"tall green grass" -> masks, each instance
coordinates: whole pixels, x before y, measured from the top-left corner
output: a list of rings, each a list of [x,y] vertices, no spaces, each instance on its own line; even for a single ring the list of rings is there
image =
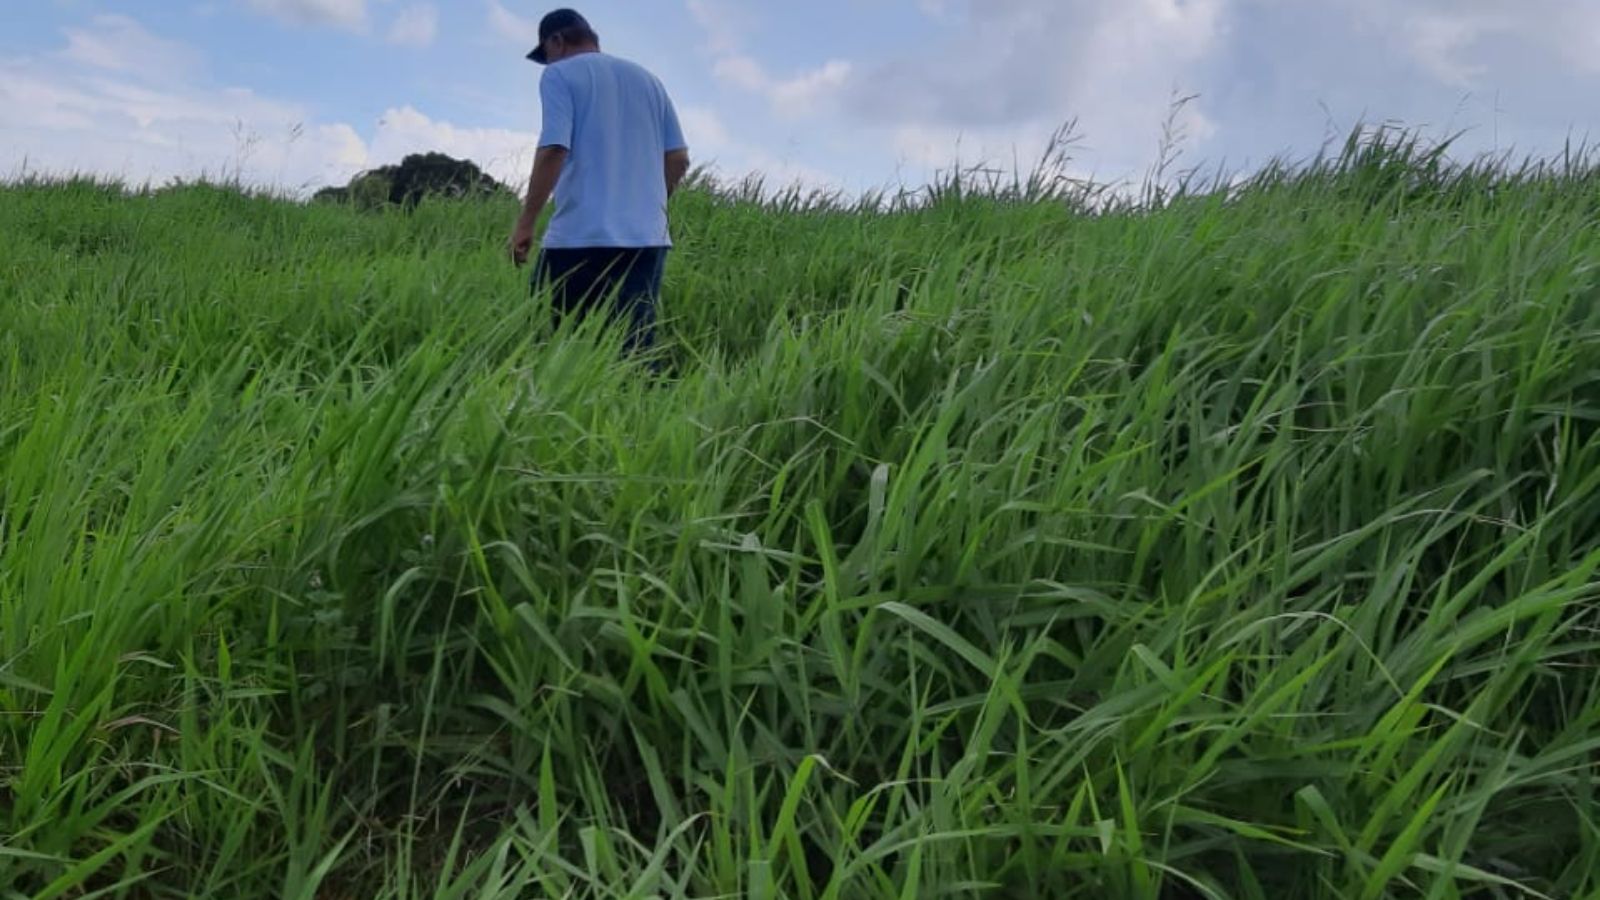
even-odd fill
[[[1600,177],[1589,163],[1451,166],[1411,142],[1378,137],[1306,166],[1270,169],[1246,185],[1094,209],[1043,181],[973,190],[954,179],[916,205],[741,196],[702,188],[680,195],[664,310],[677,380],[661,384],[615,358],[618,335],[554,334],[501,252],[513,207],[427,203],[413,215],[367,215],[199,186],[136,193],[83,181],[0,188],[0,897],[1363,897],[1579,897],[1600,893],[1600,432]]]

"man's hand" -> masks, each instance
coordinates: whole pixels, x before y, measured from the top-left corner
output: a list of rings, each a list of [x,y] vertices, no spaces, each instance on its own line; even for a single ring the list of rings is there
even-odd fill
[[[535,239],[536,222],[525,215],[520,217],[508,245],[508,251],[515,266],[520,267],[526,264]]]

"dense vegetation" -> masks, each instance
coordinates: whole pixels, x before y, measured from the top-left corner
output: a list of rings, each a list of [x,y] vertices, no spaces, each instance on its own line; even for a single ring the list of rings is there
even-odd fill
[[[692,189],[674,201],[677,237],[664,305],[676,378],[662,383],[615,359],[616,335],[555,334],[502,253],[514,201],[425,202],[412,214],[293,202],[203,186],[140,192],[80,181],[0,188],[0,897],[290,897],[1578,897],[1600,892],[1600,615],[1600,174],[1589,164],[1451,166],[1410,142],[1377,138],[1309,166],[1273,169],[1238,187],[1093,208],[1051,181],[973,191],[952,180],[916,204],[840,204]]]

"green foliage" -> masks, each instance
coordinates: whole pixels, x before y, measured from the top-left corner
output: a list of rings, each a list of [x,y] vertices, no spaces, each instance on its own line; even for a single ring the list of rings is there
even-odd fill
[[[330,187],[317,191],[312,200],[320,202],[349,203],[364,211],[372,211],[391,205],[412,209],[426,198],[443,199],[485,198],[495,196],[509,198],[514,195],[508,188],[485,173],[471,160],[459,160],[441,153],[410,154],[399,163],[360,173],[344,187]]]
[[[502,250],[517,208],[512,200],[424,203],[411,215],[289,202],[199,186],[135,195],[86,181],[0,188],[0,896],[87,897],[1578,897],[1600,892],[1595,780],[1600,740],[1600,236],[1600,178],[1587,166],[1449,169],[1404,143],[1351,145],[1342,156],[1220,192],[1180,192],[1155,209],[1084,209],[1051,191],[942,188],[919,206],[851,206],[793,195],[763,203],[699,187],[678,197],[664,311],[677,380],[658,384],[615,355],[620,335],[554,334]]]

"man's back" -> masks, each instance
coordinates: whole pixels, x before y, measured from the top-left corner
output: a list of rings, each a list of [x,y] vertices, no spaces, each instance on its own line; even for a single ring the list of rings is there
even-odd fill
[[[579,54],[548,66],[540,83],[544,114],[540,147],[561,146],[569,150],[554,195],[556,209],[542,243],[547,248],[613,247],[666,247],[671,245],[666,213],[667,189],[663,171],[663,155],[686,146],[673,105],[658,79],[637,64],[598,52]]]

